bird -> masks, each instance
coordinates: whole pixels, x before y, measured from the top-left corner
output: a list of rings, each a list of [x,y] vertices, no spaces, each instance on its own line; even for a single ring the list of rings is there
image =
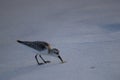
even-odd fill
[[[40,52],[46,50],[47,50],[46,56],[47,55],[49,55],[54,56],[60,59],[60,60],[63,64],[64,62],[59,53],[61,52],[56,48],[51,48],[51,46],[48,42],[42,41],[25,41],[17,40],[18,43],[25,45],[38,51],[39,53],[35,55],[35,59],[38,65],[40,65],[46,63],[50,63],[50,61],[46,61],[41,55],[45,54]],[[44,63],[40,63],[38,60],[38,58],[39,56]]]

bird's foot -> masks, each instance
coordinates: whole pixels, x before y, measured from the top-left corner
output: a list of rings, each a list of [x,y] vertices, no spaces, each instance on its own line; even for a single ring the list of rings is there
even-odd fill
[[[52,61],[46,61],[43,63],[50,63]]]
[[[52,62],[50,61],[44,61],[44,63],[38,63],[38,65],[41,65],[46,64]]]
[[[38,65],[43,65],[45,63],[38,63]]]

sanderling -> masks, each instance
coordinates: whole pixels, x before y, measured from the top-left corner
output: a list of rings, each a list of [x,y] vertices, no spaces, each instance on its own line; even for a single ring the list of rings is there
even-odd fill
[[[41,55],[45,53],[39,53],[42,51],[47,50],[49,51],[45,54],[57,57],[61,60],[62,63],[64,63],[64,62],[59,53],[59,50],[55,48],[51,48],[50,44],[44,41],[23,41],[17,40],[17,42],[25,45],[38,51],[40,52],[36,54],[35,57],[36,60],[39,66],[40,65],[46,63],[50,63],[50,61],[48,61],[44,60],[42,56]],[[44,63],[40,63],[38,60],[38,57],[36,56],[38,56],[42,59]]]

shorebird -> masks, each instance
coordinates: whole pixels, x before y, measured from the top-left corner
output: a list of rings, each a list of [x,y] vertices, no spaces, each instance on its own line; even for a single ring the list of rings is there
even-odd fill
[[[39,53],[35,55],[35,59],[36,59],[38,65],[40,65],[46,63],[50,63],[50,61],[48,61],[44,60],[44,59],[41,55],[45,53],[40,53],[41,51],[48,50],[48,52],[44,54],[54,56],[59,58],[63,64],[64,62],[59,53],[59,50],[56,48],[51,48],[50,44],[44,41],[23,41],[17,40],[17,42],[27,46],[36,50],[40,52]],[[40,63],[38,60],[38,56],[41,58],[44,63]]]

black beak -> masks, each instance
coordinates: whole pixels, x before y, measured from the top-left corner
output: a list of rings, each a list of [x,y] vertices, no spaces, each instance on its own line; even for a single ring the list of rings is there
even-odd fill
[[[63,64],[64,62],[60,55],[58,57],[61,61]]]

